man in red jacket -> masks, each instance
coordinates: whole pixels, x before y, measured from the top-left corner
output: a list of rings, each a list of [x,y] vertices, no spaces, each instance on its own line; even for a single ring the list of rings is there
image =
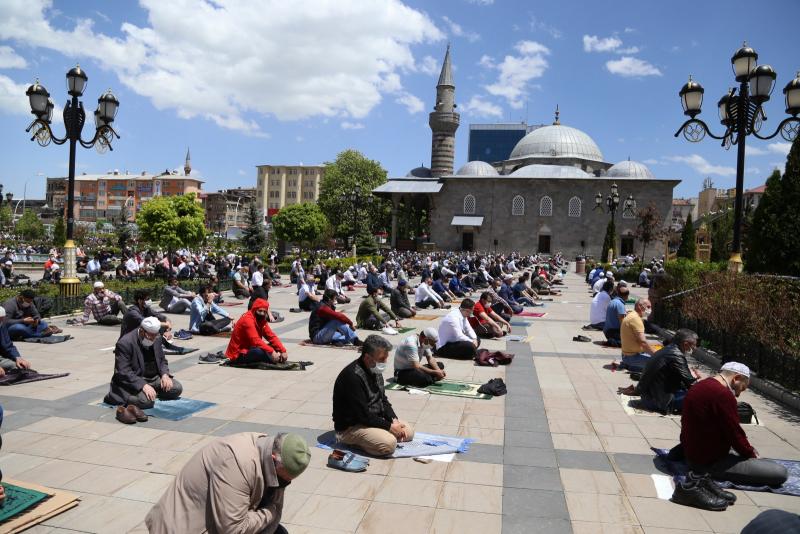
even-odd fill
[[[333,344],[339,345],[352,344],[359,347],[362,343],[356,335],[352,321],[344,314],[336,311],[335,304],[337,292],[331,289],[326,289],[318,306],[312,310],[309,319],[309,337],[314,344],[322,345]]]
[[[251,309],[241,316],[234,326],[230,341],[226,350],[226,357],[234,364],[244,364],[260,362],[271,363],[284,363],[288,357],[287,350],[272,330],[267,319],[269,304],[266,300],[260,298],[255,300]]]

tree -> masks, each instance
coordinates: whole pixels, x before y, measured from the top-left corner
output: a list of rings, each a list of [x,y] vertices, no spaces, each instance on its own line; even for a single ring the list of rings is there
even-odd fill
[[[334,163],[326,163],[324,178],[320,186],[320,192],[318,203],[322,211],[333,227],[333,234],[337,237],[346,237],[359,234],[362,227],[369,229],[370,233],[381,230],[387,230],[390,225],[391,215],[391,202],[376,198],[372,205],[367,205],[366,200],[371,194],[372,190],[387,181],[387,172],[377,161],[369,159],[359,152],[351,149],[339,153]],[[360,186],[358,219],[355,215],[355,205],[349,201],[342,203],[342,196],[352,194],[355,190],[356,186]]]
[[[638,210],[637,213],[638,222],[635,235],[643,243],[642,260],[644,262],[646,255],[646,251],[648,244],[659,239],[663,236],[663,221],[657,207],[654,202],[650,202],[646,207]]]
[[[614,219],[612,218],[608,223],[606,232],[603,243],[603,247],[600,256],[599,261],[604,262],[606,261],[609,249],[613,249],[615,254],[618,255],[618,250],[616,244],[616,231]]]
[[[681,234],[681,241],[677,253],[677,257],[689,259],[694,261],[696,258],[696,233],[694,227],[691,213],[689,213]]]
[[[272,227],[278,239],[295,243],[309,244],[320,241],[329,223],[317,204],[309,203],[301,203],[287,206],[280,210],[272,219]]]
[[[130,223],[125,219],[123,219],[123,222],[121,222],[116,226],[114,231],[116,239],[117,246],[122,250],[126,248],[128,243],[131,239],[132,235],[132,231]]]
[[[248,252],[260,252],[264,247],[266,243],[266,236],[263,218],[260,212],[253,201],[248,204],[248,209],[246,217],[246,225],[241,234],[241,241]]]
[[[6,228],[11,226],[13,219],[13,215],[11,209],[8,205],[4,205],[0,207],[0,228]]]
[[[711,243],[711,261],[727,261],[730,256],[731,247],[733,235],[734,217],[734,211],[732,206],[725,206],[717,213],[711,216],[706,215],[706,226],[709,232],[709,239]]]
[[[373,235],[368,230],[364,229],[356,237],[355,242],[357,255],[372,255],[376,254],[378,250],[378,246]]]
[[[204,218],[204,210],[195,199],[195,194],[164,197],[156,197],[144,204],[137,215],[136,222],[139,228],[139,238],[143,241],[152,245],[166,249],[170,252],[182,247],[192,247],[201,243],[205,237]]]
[[[45,235],[45,230],[44,225],[31,209],[26,209],[21,217],[17,222],[16,227],[16,233],[23,238],[29,240],[42,239]]]
[[[56,220],[53,229],[53,242],[55,246],[60,248],[64,246],[66,242],[66,229],[65,222],[63,216],[56,217]]]

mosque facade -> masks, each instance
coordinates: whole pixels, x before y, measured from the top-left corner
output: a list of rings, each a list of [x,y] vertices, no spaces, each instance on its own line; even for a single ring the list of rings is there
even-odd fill
[[[619,253],[641,255],[643,244],[635,237],[638,224],[637,208],[655,205],[666,228],[669,222],[674,188],[681,180],[656,178],[647,166],[636,161],[606,162],[599,147],[589,135],[579,129],[561,124],[558,109],[553,124],[535,129],[520,139],[507,160],[493,162],[469,161],[453,173],[455,159],[454,142],[459,120],[454,97],[455,89],[448,46],[437,88],[437,100],[429,120],[432,131],[432,166],[412,169],[406,176],[391,178],[373,191],[374,195],[392,200],[392,245],[396,246],[404,236],[398,236],[399,223],[410,214],[425,213],[429,230],[428,240],[437,250],[471,250],[489,252],[553,253],[561,252],[568,257],[589,254],[598,257],[610,216],[605,200],[615,184],[620,200],[615,216]],[[648,256],[660,256],[664,250],[664,240],[647,244]],[[595,201],[599,192],[603,201],[599,204]]]

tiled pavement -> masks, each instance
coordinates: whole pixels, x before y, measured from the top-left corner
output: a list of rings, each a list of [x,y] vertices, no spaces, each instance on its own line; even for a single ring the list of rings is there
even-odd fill
[[[517,356],[508,368],[478,368],[468,362],[446,361],[449,377],[485,382],[495,376],[505,377],[509,395],[489,401],[410,396],[401,392],[388,392],[398,414],[424,431],[473,437],[478,441],[454,462],[422,464],[408,460],[373,460],[367,473],[353,475],[325,468],[326,453],[314,447],[311,467],[289,488],[283,520],[291,533],[536,533],[624,533],[737,532],[761,510],[775,507],[800,512],[800,499],[763,493],[738,492],[738,503],[725,512],[713,513],[682,507],[658,498],[651,475],[659,475],[649,448],[673,446],[680,430],[678,419],[626,414],[614,391],[628,382],[626,375],[605,369],[617,352],[591,343],[571,342],[588,317],[589,297],[581,279],[569,274],[563,296],[546,305],[548,315],[514,331],[533,336],[531,343],[486,342],[487,348],[506,348]],[[42,372],[70,371],[70,377],[3,389],[0,401],[6,410],[0,466],[4,475],[78,493],[82,504],[28,532],[144,532],[143,517],[190,456],[214,437],[242,431],[296,430],[311,440],[332,429],[330,400],[333,381],[339,370],[357,354],[353,351],[298,346],[307,336],[307,314],[290,314],[277,328],[293,359],[315,361],[307,372],[279,373],[241,370],[195,364],[197,353],[170,361],[187,397],[212,401],[218,405],[182,422],[156,420],[126,428],[115,421],[111,410],[92,405],[103,397],[111,372],[116,329],[88,326],[66,330],[77,338],[64,345],[20,345],[22,352]],[[755,406],[764,425],[746,428],[751,439],[763,456],[800,459],[797,417],[748,391],[743,398]],[[291,289],[272,290],[273,307],[283,311],[295,304]],[[225,340],[196,338],[185,343],[206,350],[222,349]],[[419,328],[437,324],[429,321],[404,321]],[[235,316],[245,312],[243,305],[227,309]],[[343,308],[352,315],[360,298]],[[189,317],[179,317],[177,327],[185,327]]]

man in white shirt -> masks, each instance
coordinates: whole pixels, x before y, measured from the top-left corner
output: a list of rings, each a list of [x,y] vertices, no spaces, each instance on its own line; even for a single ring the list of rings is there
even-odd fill
[[[614,277],[612,273],[610,271],[603,273],[605,276],[601,275],[601,277],[595,282],[593,286],[593,290],[594,294],[595,294],[601,291],[604,285],[606,280],[611,280],[613,284]]]
[[[351,291],[355,289],[351,287],[357,283],[355,275],[355,267],[351,266],[349,269],[345,270],[341,284]]]
[[[133,276],[137,274],[139,270],[139,265],[134,255],[131,255],[129,259],[126,262],[126,269],[130,275],[128,276]]]
[[[603,330],[606,318],[607,309],[611,299],[610,294],[614,286],[613,279],[602,279],[604,283],[599,292],[593,297],[590,309],[589,325],[584,329]]]
[[[344,278],[344,274],[340,271],[337,270],[334,275],[328,277],[325,284],[327,289],[335,291],[337,295],[336,298],[336,302],[339,304],[346,304],[351,302],[350,298],[344,295],[342,287],[342,281]]]
[[[433,281],[429,275],[417,288],[415,294],[415,299],[416,307],[424,309],[429,307],[438,308],[443,308],[445,305],[443,298],[434,291],[432,287]]]
[[[102,268],[101,263],[98,256],[96,256],[87,263],[86,271],[90,278],[90,279],[94,280],[98,278],[102,278]]]
[[[366,266],[366,262],[363,262],[358,271],[358,278],[361,283],[365,283],[368,274]]]
[[[473,299],[465,298],[458,308],[452,310],[442,319],[438,329],[437,356],[460,359],[473,359],[477,356],[478,338],[468,320],[473,311],[474,303]]]
[[[316,295],[315,288],[315,281],[313,275],[308,275],[305,280],[305,282],[301,284],[298,294],[299,304],[300,309],[304,311],[311,311],[316,303],[317,303],[321,300],[320,296]]]

